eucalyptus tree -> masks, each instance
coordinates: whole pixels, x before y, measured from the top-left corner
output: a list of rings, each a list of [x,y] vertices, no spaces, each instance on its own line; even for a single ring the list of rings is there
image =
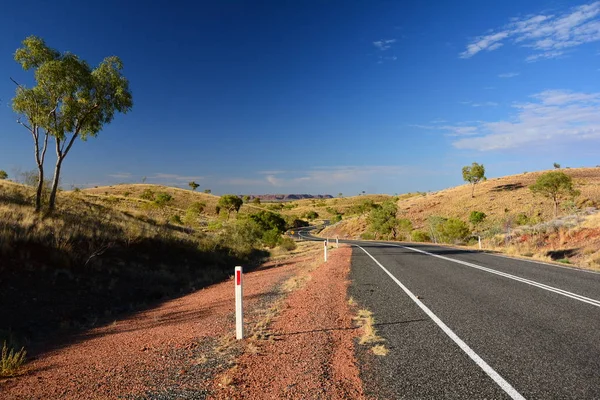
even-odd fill
[[[13,100],[13,110],[20,115],[18,122],[30,131],[34,140],[34,153],[39,172],[36,199],[36,210],[40,211],[44,172],[43,166],[49,135],[54,139],[57,159],[55,166],[48,208],[51,212],[55,207],[56,197],[62,164],[77,138],[85,141],[90,137],[95,137],[105,125],[111,123],[116,112],[125,113],[132,109],[133,103],[128,80],[122,75],[123,63],[117,56],[106,57],[96,68],[91,68],[86,61],[69,52],[60,52],[47,46],[44,40],[35,36],[29,36],[22,43],[22,47],[17,50],[14,57],[24,70],[33,70],[36,85],[30,88],[17,83],[16,95]],[[40,148],[40,140],[43,144]]]

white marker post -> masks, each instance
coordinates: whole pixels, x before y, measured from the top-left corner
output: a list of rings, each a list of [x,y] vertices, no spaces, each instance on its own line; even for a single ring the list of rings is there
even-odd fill
[[[329,243],[329,239],[327,236],[326,240],[326,244],[328,247]]]
[[[482,237],[478,236],[478,241],[479,249],[482,249],[481,238]]]
[[[235,266],[235,278],[234,276],[235,283],[235,298],[236,320],[236,339],[238,340],[243,339],[243,306],[242,302],[243,296],[242,273],[242,266]]]
[[[327,262],[327,243],[328,242],[324,241],[324,261]]]
[[[339,248],[339,236],[336,236],[336,248]]]

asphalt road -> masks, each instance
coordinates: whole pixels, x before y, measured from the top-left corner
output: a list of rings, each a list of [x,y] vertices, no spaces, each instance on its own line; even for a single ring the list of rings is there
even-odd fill
[[[375,356],[362,349],[358,352],[366,391],[377,398],[557,399],[600,399],[600,274],[519,260],[488,254],[430,245],[409,245],[345,241],[354,244],[352,261],[350,294],[360,306],[373,312],[379,334],[390,351],[387,356]]]

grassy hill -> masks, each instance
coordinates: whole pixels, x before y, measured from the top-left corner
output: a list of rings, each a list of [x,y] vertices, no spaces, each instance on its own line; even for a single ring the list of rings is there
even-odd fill
[[[560,260],[567,263],[575,263],[588,268],[600,269],[600,214],[584,215],[585,209],[593,213],[600,205],[600,168],[585,168],[563,169],[566,174],[572,177],[575,187],[582,193],[569,208],[561,211],[561,218],[554,220],[552,202],[546,198],[533,194],[529,188],[544,171],[540,171],[490,179],[477,185],[475,189],[475,198],[471,197],[471,186],[464,185],[435,192],[401,197],[397,202],[397,218],[409,219],[412,223],[413,228],[427,232],[429,228],[428,219],[433,216],[459,219],[468,223],[471,211],[479,211],[485,213],[487,217],[481,225],[470,229],[480,232],[487,248],[507,252],[511,254],[535,257],[546,260]],[[359,238],[369,230],[366,214],[359,216],[345,216],[341,222],[322,231],[323,236],[350,238]]]

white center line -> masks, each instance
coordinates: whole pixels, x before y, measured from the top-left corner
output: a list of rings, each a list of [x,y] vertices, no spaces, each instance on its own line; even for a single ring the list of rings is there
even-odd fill
[[[491,378],[513,399],[525,399],[514,387],[503,378],[480,357],[424,304],[407,288],[379,262],[369,253],[362,247],[357,245],[357,247],[367,254],[393,281],[429,316],[464,352]]]

